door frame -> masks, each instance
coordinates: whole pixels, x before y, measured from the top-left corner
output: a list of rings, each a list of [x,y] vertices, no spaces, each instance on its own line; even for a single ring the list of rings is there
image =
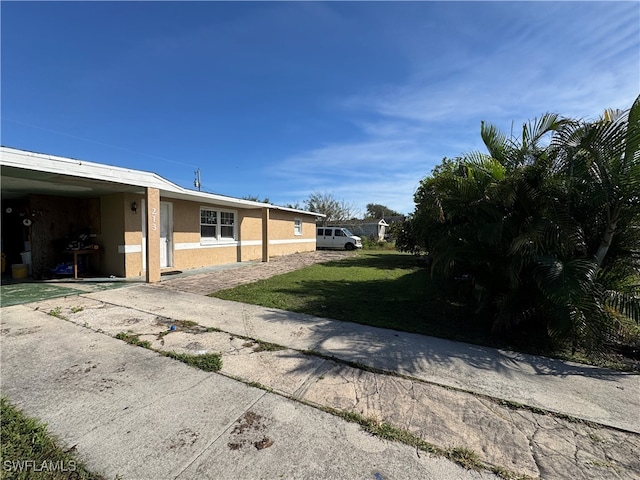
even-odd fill
[[[173,226],[173,202],[161,201],[160,204],[161,205],[159,215],[160,216],[162,209],[162,203],[168,206],[167,210],[168,224],[167,228],[169,236],[169,240],[167,244],[166,254],[167,266],[160,266],[160,268],[170,268],[174,266]],[[142,247],[141,251],[142,255],[142,271],[146,271],[147,268],[146,263],[146,239],[147,233],[145,200],[142,198],[141,203],[142,239]],[[162,218],[160,218],[160,224],[162,224]]]
[[[173,203],[171,202],[161,201],[160,204],[160,238],[162,243],[162,222],[163,224],[162,210],[163,206],[167,206],[167,214],[166,218],[167,224],[166,249],[165,247],[166,262],[166,266],[161,264],[161,268],[169,268],[173,267],[173,220]]]

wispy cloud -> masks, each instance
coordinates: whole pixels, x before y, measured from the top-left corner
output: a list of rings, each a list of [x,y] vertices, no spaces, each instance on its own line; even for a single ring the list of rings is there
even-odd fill
[[[506,33],[487,31],[486,35],[495,35],[497,42],[485,50],[459,46],[447,48],[448,56],[414,63],[414,70],[408,78],[395,84],[387,84],[344,98],[339,107],[360,129],[362,140],[355,142],[329,145],[294,155],[275,165],[274,174],[294,181],[302,189],[331,191],[362,208],[368,202],[385,203],[392,208],[409,213],[413,208],[412,197],[418,183],[443,156],[455,156],[480,147],[479,126],[481,120],[492,122],[505,130],[549,111],[568,116],[594,118],[606,108],[628,108],[639,93],[640,73],[639,6],[629,3],[611,8],[602,5],[595,17],[590,9],[583,10],[577,5],[536,4],[524,7],[537,12],[532,18],[512,8],[497,23],[505,27]],[[468,22],[467,28],[481,28]]]

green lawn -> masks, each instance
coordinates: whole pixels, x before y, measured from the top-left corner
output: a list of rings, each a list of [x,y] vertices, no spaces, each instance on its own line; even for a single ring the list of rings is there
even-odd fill
[[[490,321],[462,304],[448,300],[462,292],[446,291],[432,280],[427,269],[414,256],[393,251],[365,250],[347,259],[316,265],[264,280],[211,294],[219,298],[369,325],[417,333],[455,340],[571,360],[625,370],[640,370],[640,362],[612,353],[602,356],[594,356],[581,352],[572,353],[568,348],[555,346],[538,332],[514,332],[500,336],[490,330]]]
[[[462,308],[442,301],[437,286],[433,284],[427,269],[423,268],[414,256],[393,251],[360,251],[356,256],[343,260],[314,265],[303,269],[264,280],[211,294],[215,297],[352,322],[461,340],[476,341],[488,341],[482,328],[475,328],[460,320],[466,317]]]

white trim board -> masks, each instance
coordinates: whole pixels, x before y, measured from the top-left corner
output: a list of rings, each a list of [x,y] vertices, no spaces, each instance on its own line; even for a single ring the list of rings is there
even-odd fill
[[[118,253],[122,253],[126,254],[133,253],[141,253],[142,251],[142,245],[129,244],[127,245],[118,245]]]
[[[205,244],[198,242],[183,242],[174,244],[174,250],[184,250],[203,249],[214,248],[235,247],[239,246],[243,247],[248,246],[262,246],[262,240],[248,240],[239,242],[217,243]],[[281,240],[269,240],[270,245],[294,244],[301,243],[315,243],[317,239],[283,239]],[[118,245],[118,253],[141,253],[143,250],[142,245],[129,244],[127,245]]]
[[[273,240],[269,240],[269,244],[272,245],[288,244],[307,243],[315,243],[317,239],[314,238],[310,239],[291,239]]]

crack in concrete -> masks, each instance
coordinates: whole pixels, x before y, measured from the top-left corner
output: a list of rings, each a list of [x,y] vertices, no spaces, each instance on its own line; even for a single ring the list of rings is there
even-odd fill
[[[193,460],[186,465],[173,479],[177,479],[192,465],[212,446],[221,438],[229,432],[235,424],[239,422],[244,416],[248,414],[251,410],[267,393],[266,391],[261,391],[261,393],[256,400],[251,403],[242,413],[233,420],[224,428],[222,432],[206,445],[204,445],[200,452],[194,456]]]
[[[513,430],[519,430],[518,423],[530,425],[534,432],[530,435],[525,434],[534,467],[539,472],[548,473],[555,477],[559,473],[549,459],[559,457],[571,461],[580,473],[584,474],[588,465],[580,465],[580,454],[591,454],[587,445],[581,446],[580,440],[585,438],[586,434],[580,430],[583,424],[576,424],[552,414],[534,412],[526,409],[522,411],[495,403],[497,399],[482,396],[458,389],[453,390],[458,394],[474,395],[485,411],[509,424]],[[355,367],[343,367],[336,372],[336,381],[328,380],[326,385],[349,385],[355,399],[355,405],[374,410],[377,400],[382,408],[381,377],[376,373],[364,371]],[[417,384],[445,388],[437,384],[406,377],[410,383],[407,387],[400,381],[393,380],[393,384],[403,388],[411,400],[410,406],[407,410],[408,426],[413,424],[418,404]],[[318,366],[307,377],[290,398],[302,398],[315,378],[318,382]],[[606,462],[613,465],[617,463],[616,459],[605,450],[604,445],[598,445],[594,450],[593,456],[597,462],[604,458]],[[548,435],[561,442],[566,442],[573,451],[564,453],[550,445],[555,442],[544,441],[543,435]],[[243,321],[246,332],[251,336],[255,334],[248,312],[243,312]],[[396,408],[398,404],[397,398],[393,398],[389,404]],[[573,441],[561,433],[571,432]],[[87,326],[69,319],[63,319],[80,326]],[[625,470],[634,463],[626,460]],[[373,375],[373,379],[367,378],[362,389],[363,378]],[[158,312],[148,312],[138,309],[138,311],[155,315]],[[268,359],[273,360],[273,354],[267,354]],[[103,307],[84,307],[88,310]],[[233,347],[235,353],[241,351],[237,347]],[[470,420],[474,420],[477,415],[471,415]],[[623,441],[615,443],[615,449]],[[115,308],[121,305],[110,304]],[[335,364],[326,370],[330,370]],[[386,375],[383,371],[380,375]],[[626,451],[624,458],[628,456]]]

